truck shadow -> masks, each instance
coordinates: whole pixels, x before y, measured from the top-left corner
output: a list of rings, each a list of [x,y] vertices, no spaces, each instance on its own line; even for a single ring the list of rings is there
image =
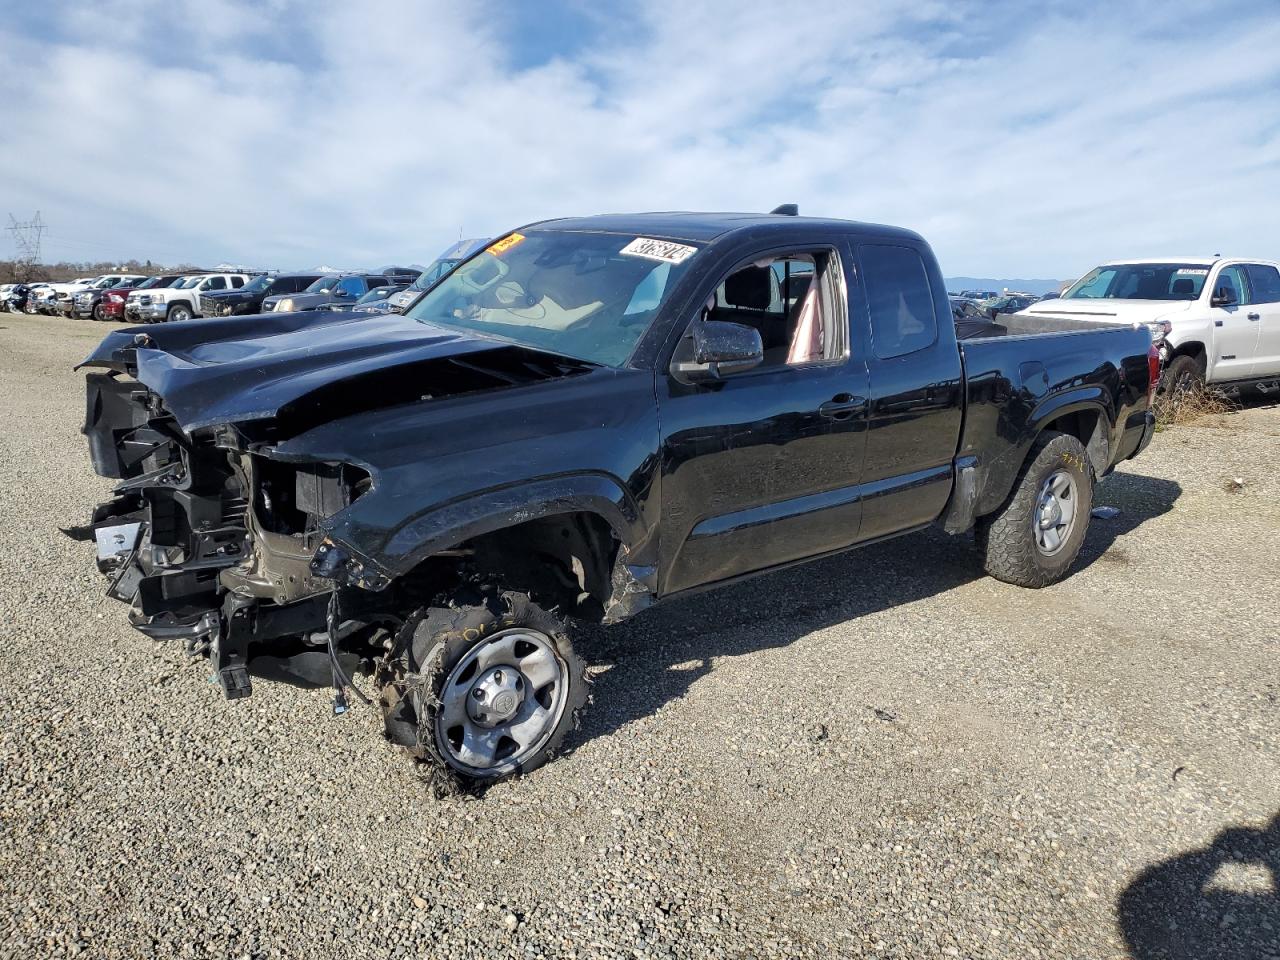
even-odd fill
[[[1280,813],[1261,829],[1236,827],[1221,831],[1209,846],[1168,859],[1142,872],[1120,896],[1117,906],[1120,929],[1135,960],[1260,960],[1280,956]]]
[[[692,684],[711,671],[713,659],[782,646],[823,628],[935,595],[985,576],[971,535],[952,537],[937,528],[659,605],[616,627],[584,629],[580,650],[589,663],[608,667],[595,678],[594,701],[570,747],[613,732],[628,722],[654,713],[667,703],[682,697]],[[1121,513],[1112,519],[1093,519],[1076,571],[1105,558],[1115,541],[1149,520],[1170,511],[1182,490],[1176,482],[1129,473],[1117,473],[1099,485],[1096,504],[1119,507]]]

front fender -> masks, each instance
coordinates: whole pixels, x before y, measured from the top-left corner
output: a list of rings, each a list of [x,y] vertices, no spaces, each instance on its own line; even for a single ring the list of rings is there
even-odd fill
[[[619,541],[639,554],[646,539],[641,513],[633,497],[617,479],[603,473],[585,473],[543,478],[497,488],[423,510],[394,524],[385,538],[375,545],[356,524],[337,514],[324,527],[328,538],[374,565],[387,577],[401,576],[432,555],[484,534],[547,516],[579,512],[595,514],[606,521]],[[645,559],[632,557],[634,562],[643,563]]]

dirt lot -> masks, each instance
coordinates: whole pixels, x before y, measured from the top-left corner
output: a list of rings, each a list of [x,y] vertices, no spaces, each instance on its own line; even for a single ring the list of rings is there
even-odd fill
[[[1280,958],[1280,478],[1280,407],[1259,403],[1210,425],[1162,431],[1146,454],[1100,485],[1099,502],[1121,508],[1116,519],[1095,521],[1076,574],[1038,593],[983,578],[969,539],[923,534],[657,609],[588,641],[597,701],[568,755],[527,779],[494,787],[482,800],[431,800],[413,768],[382,740],[372,712],[331,717],[327,693],[258,684],[252,699],[226,704],[204,665],[132,631],[93,568],[91,546],[66,539],[56,528],[82,522],[110,485],[91,474],[81,436],[82,384],[70,368],[106,330],[100,324],[0,314],[0,514],[5,520],[0,563],[0,956],[387,957],[467,956],[690,957],[785,956],[1155,958]]]

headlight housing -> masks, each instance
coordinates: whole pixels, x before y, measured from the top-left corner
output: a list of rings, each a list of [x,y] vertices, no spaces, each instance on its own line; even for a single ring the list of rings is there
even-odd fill
[[[290,298],[285,298],[275,302],[275,311],[283,311],[287,312],[293,310],[293,300]]]

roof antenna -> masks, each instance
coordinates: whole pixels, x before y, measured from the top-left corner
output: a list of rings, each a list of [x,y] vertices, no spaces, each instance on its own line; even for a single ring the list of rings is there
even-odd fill
[[[798,216],[798,205],[794,203],[786,203],[778,206],[771,211],[771,215],[793,216]]]

